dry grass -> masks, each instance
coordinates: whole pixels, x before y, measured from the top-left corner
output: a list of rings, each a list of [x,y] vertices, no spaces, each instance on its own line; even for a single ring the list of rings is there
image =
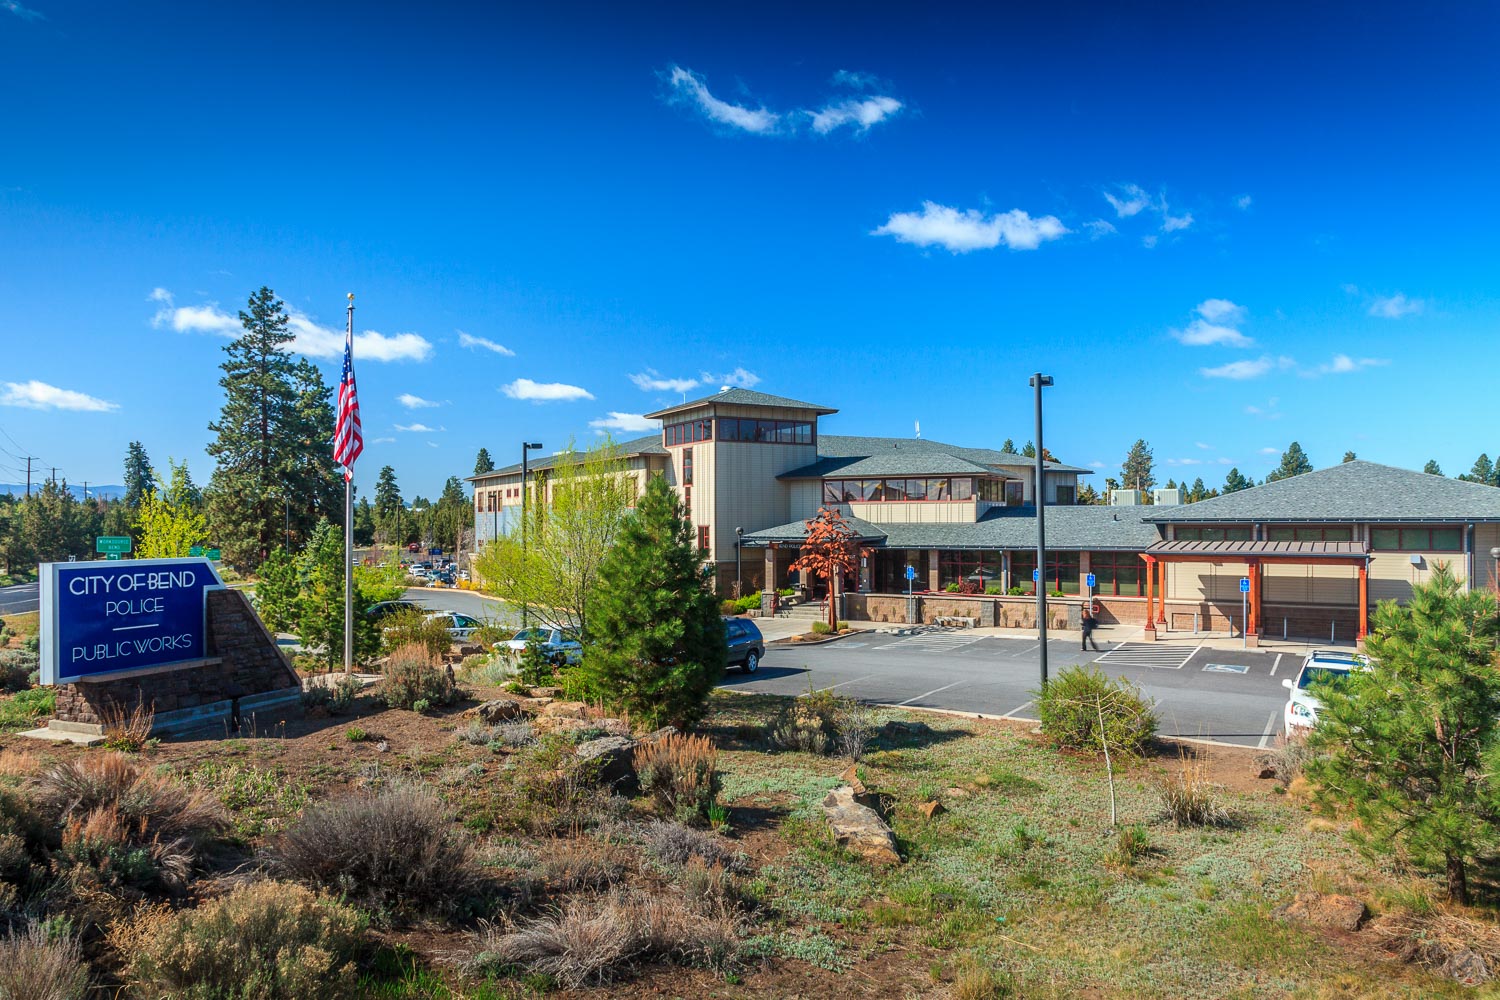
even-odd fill
[[[1274,772],[1274,778],[1285,788],[1301,776],[1304,766],[1314,755],[1308,747],[1307,740],[1308,733],[1304,729],[1290,734],[1283,734],[1278,737],[1274,745],[1257,756],[1257,763],[1264,768],[1268,768]]]
[[[82,1000],[89,992],[89,976],[78,941],[71,937],[50,937],[42,926],[33,924],[24,931],[0,938],[0,998],[7,1000]]]
[[[407,709],[448,705],[457,700],[460,695],[451,670],[439,665],[438,658],[421,642],[409,642],[391,651],[384,668],[384,677],[375,694],[389,706]]]
[[[551,977],[567,988],[606,983],[624,973],[635,962],[654,958],[724,969],[731,960],[740,934],[732,918],[708,916],[675,898],[650,896],[639,893],[618,893],[597,901],[571,900],[561,912],[507,932],[491,929],[481,936],[474,965],[484,971],[516,967]]]
[[[695,858],[707,865],[733,869],[742,867],[743,857],[729,848],[722,839],[712,834],[699,831],[675,822],[656,822],[646,829],[645,846],[648,853],[660,863],[682,868]]]
[[[128,710],[121,703],[113,702],[100,708],[99,715],[105,738],[104,745],[107,750],[135,753],[145,748],[154,724],[155,701],[148,708],[144,703],[143,698],[139,698],[135,707]]]
[[[673,734],[659,740],[642,743],[635,751],[634,762],[641,786],[667,815],[680,819],[695,819],[705,817],[709,808],[716,800],[719,789],[719,776],[717,770],[718,750],[708,737]]]
[[[316,804],[280,838],[276,853],[282,871],[300,880],[335,891],[371,906],[390,911],[421,910],[463,910],[481,892],[484,882],[473,861],[469,836],[450,821],[445,805],[434,795],[416,786],[395,785],[372,794],[357,794]]]
[[[1209,781],[1208,754],[1189,755],[1185,750],[1181,753],[1178,774],[1158,779],[1157,788],[1165,818],[1178,828],[1193,826],[1217,826],[1229,824],[1232,817],[1221,786]]]
[[[1440,910],[1425,914],[1405,912],[1381,917],[1368,929],[1380,937],[1382,948],[1404,961],[1416,963],[1434,971],[1463,980],[1463,973],[1477,971],[1492,975],[1500,972],[1500,926],[1492,920],[1479,920],[1463,913]]]

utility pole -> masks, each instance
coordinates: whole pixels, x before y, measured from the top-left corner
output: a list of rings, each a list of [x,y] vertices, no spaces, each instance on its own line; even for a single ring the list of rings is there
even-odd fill
[[[523,441],[522,448],[522,459],[521,526],[522,566],[524,572],[527,530],[527,501],[529,466],[529,453],[534,450],[539,450],[543,447],[542,443],[536,443]],[[523,630],[528,626],[528,605],[523,602],[522,607],[521,622]]]
[[[1035,587],[1040,663],[1040,686],[1044,694],[1048,684],[1047,613],[1046,585],[1047,570],[1044,521],[1045,495],[1042,389],[1054,385],[1054,379],[1037,371],[1029,381],[1035,392],[1035,431],[1036,439],[1034,499],[1036,508],[1037,560]]]
[[[29,500],[31,493],[31,475],[32,463],[35,459],[35,457],[26,457],[27,467],[27,478],[26,495]]]

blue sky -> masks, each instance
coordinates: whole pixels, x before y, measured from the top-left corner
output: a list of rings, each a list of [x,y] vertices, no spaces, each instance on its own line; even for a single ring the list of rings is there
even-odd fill
[[[358,376],[367,442],[356,476],[367,492],[381,464],[394,464],[405,493],[434,494],[447,474],[469,475],[481,444],[505,463],[525,437],[555,448],[611,425],[635,437],[639,413],[732,383],[839,407],[826,432],[924,436],[978,447],[1031,437],[1028,373],[1050,372],[1048,446],[1063,459],[1113,475],[1135,437],[1152,442],[1160,476],[1220,482],[1231,463],[1259,478],[1295,438],[1321,467],[1353,448],[1362,457],[1416,468],[1432,456],[1452,475],[1500,445],[1492,408],[1500,303],[1495,288],[1498,9],[1489,5],[1149,5],[1035,5],[977,15],[968,5],[814,10],[799,6],[482,5],[108,4],[0,0],[0,85],[6,95],[0,175],[0,474],[13,481],[19,455],[35,454],[74,481],[117,482],[127,442],[139,438],[159,465],[183,456],[206,482],[208,423],[217,416],[224,321],[263,283],[295,310],[300,345],[336,381],[345,292],[357,293]]]

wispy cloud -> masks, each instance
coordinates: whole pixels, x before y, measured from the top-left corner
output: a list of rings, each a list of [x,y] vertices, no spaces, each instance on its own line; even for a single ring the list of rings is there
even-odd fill
[[[1337,354],[1327,363],[1319,366],[1318,372],[1322,374],[1343,374],[1356,372],[1371,367],[1382,367],[1390,364],[1389,359],[1363,358],[1353,358],[1346,354]]]
[[[1095,240],[1117,233],[1117,228],[1109,222],[1103,219],[1096,219],[1084,223],[1082,228]]]
[[[1194,310],[1198,315],[1186,328],[1171,331],[1171,335],[1184,344],[1191,346],[1221,345],[1235,347],[1249,347],[1255,342],[1237,328],[1246,319],[1247,311],[1244,307],[1226,299],[1213,298],[1203,301]]]
[[[1237,196],[1234,200],[1235,207],[1242,211],[1248,210],[1252,206],[1253,202],[1252,196],[1248,194],[1244,194]]]
[[[740,366],[731,371],[719,374],[714,374],[707,372],[701,372],[700,377],[703,384],[713,384],[735,388],[750,389],[759,384],[762,380],[758,375]]]
[[[840,69],[833,74],[830,81],[833,85],[859,90],[880,88],[889,90],[889,86],[873,74],[857,71],[841,70]]]
[[[1287,356],[1275,357],[1265,355],[1257,359],[1231,362],[1221,366],[1201,368],[1199,373],[1208,378],[1220,378],[1234,380],[1246,380],[1260,377],[1274,370],[1295,367],[1295,361]]]
[[[820,134],[826,134],[842,126],[851,125],[859,132],[863,132],[898,113],[903,107],[902,102],[888,96],[874,96],[862,99],[850,99],[831,103],[816,111],[805,112],[810,116],[813,129]]]
[[[1167,233],[1187,229],[1194,223],[1194,217],[1190,212],[1177,215],[1171,213],[1165,194],[1152,195],[1139,185],[1132,183],[1116,184],[1114,189],[1102,191],[1104,199],[1115,209],[1118,219],[1131,218],[1147,211],[1161,216],[1160,232]],[[1146,236],[1142,241],[1148,248],[1156,245],[1156,240]]]
[[[686,393],[701,384],[699,379],[691,378],[677,378],[663,377],[652,368],[640,373],[629,375],[630,380],[639,388],[644,391]]]
[[[642,415],[615,411],[610,411],[607,416],[589,421],[589,426],[595,429],[601,434],[614,430],[625,432],[647,432],[661,428],[659,421],[648,419]]]
[[[64,389],[35,380],[22,383],[10,382],[0,383],[0,405],[39,410],[60,410],[86,412],[110,412],[118,409],[118,404],[72,390]]]
[[[437,433],[445,431],[445,427],[433,427],[420,423],[415,423],[411,425],[395,425],[395,430],[399,432],[412,433]]]
[[[722,100],[711,93],[702,77],[689,69],[674,65],[670,69],[669,82],[675,99],[693,106],[711,121],[754,134],[766,134],[776,131],[782,116],[763,107],[752,108]]]
[[[1279,397],[1272,396],[1264,406],[1251,404],[1244,407],[1244,413],[1268,420],[1280,419],[1282,415],[1279,409]]]
[[[1194,219],[1192,213],[1186,213],[1181,216],[1164,215],[1162,225],[1162,232],[1171,232],[1189,228],[1193,223]]]
[[[1152,206],[1153,200],[1142,188],[1134,184],[1118,185],[1118,194],[1108,191],[1103,192],[1104,198],[1115,210],[1119,218],[1129,218]]]
[[[1412,299],[1399,292],[1390,296],[1375,295],[1368,309],[1368,315],[1382,318],[1395,319],[1421,313],[1425,307],[1425,302],[1420,299]]]
[[[1280,454],[1280,449],[1270,446],[1259,448],[1259,454],[1266,455],[1273,455]]]
[[[1209,444],[1199,441],[1201,442],[1195,442],[1196,447],[1202,450],[1212,450],[1213,446]]]
[[[0,9],[12,14],[22,19],[31,21],[44,19],[44,15],[37,11],[24,6],[16,0],[0,0]]]
[[[398,402],[405,407],[409,409],[432,408],[442,406],[440,402],[427,400],[421,397],[408,393],[403,393],[397,397]]]
[[[1198,458],[1168,458],[1165,463],[1170,466],[1194,466],[1203,464],[1203,460]]]
[[[460,347],[469,348],[481,348],[493,352],[502,356],[511,357],[515,356],[512,350],[490,339],[471,335],[463,331],[458,331]]]
[[[1101,469],[1110,467],[1106,462],[1095,460],[1089,463],[1089,467],[1096,469]]]
[[[394,443],[396,439],[393,437],[379,437],[371,440],[370,444],[383,444]]]
[[[210,302],[197,306],[176,307],[172,293],[158,286],[147,298],[161,305],[151,320],[154,326],[185,333],[205,333],[233,338],[245,331],[238,318],[220,309],[217,303]],[[354,352],[357,360],[386,362],[411,360],[424,361],[432,354],[432,344],[416,333],[382,334],[371,329],[354,334]],[[313,358],[326,359],[341,358],[344,347],[344,332],[319,325],[305,314],[290,306],[285,306],[288,318],[288,327],[295,337],[286,350]]]
[[[927,201],[920,212],[893,213],[884,225],[872,231],[871,235],[889,235],[902,242],[924,247],[938,245],[956,254],[1004,245],[1013,250],[1034,250],[1044,242],[1060,238],[1070,232],[1056,216],[1031,217],[1027,212],[1017,209],[988,217],[976,209],[960,210]]]
[[[541,383],[525,378],[519,378],[501,387],[503,393],[513,399],[537,402],[591,400],[595,397],[586,390],[577,386],[561,383]]]

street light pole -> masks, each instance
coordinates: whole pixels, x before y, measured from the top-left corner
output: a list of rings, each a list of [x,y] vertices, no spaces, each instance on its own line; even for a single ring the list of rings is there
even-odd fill
[[[1495,575],[1492,584],[1492,588],[1500,593],[1500,546],[1490,548],[1490,554],[1495,564]]]
[[[1045,495],[1043,425],[1043,388],[1054,385],[1053,377],[1037,372],[1028,380],[1035,392],[1035,436],[1036,440],[1034,498],[1036,514],[1037,548],[1035,589],[1040,661],[1040,688],[1045,692],[1048,682],[1047,613],[1046,582],[1047,570],[1045,536]]]
[[[525,563],[527,524],[527,502],[529,470],[529,453],[533,450],[539,450],[543,447],[542,443],[523,442],[522,449],[522,481],[521,486],[522,506],[520,531],[522,552],[522,571],[525,572]],[[528,605],[522,602],[521,623],[523,629],[527,628],[528,610]]]
[[[743,596],[742,589],[741,554],[742,539],[744,531],[742,527],[736,527],[735,531],[736,535],[736,588],[735,597],[737,599]]]

